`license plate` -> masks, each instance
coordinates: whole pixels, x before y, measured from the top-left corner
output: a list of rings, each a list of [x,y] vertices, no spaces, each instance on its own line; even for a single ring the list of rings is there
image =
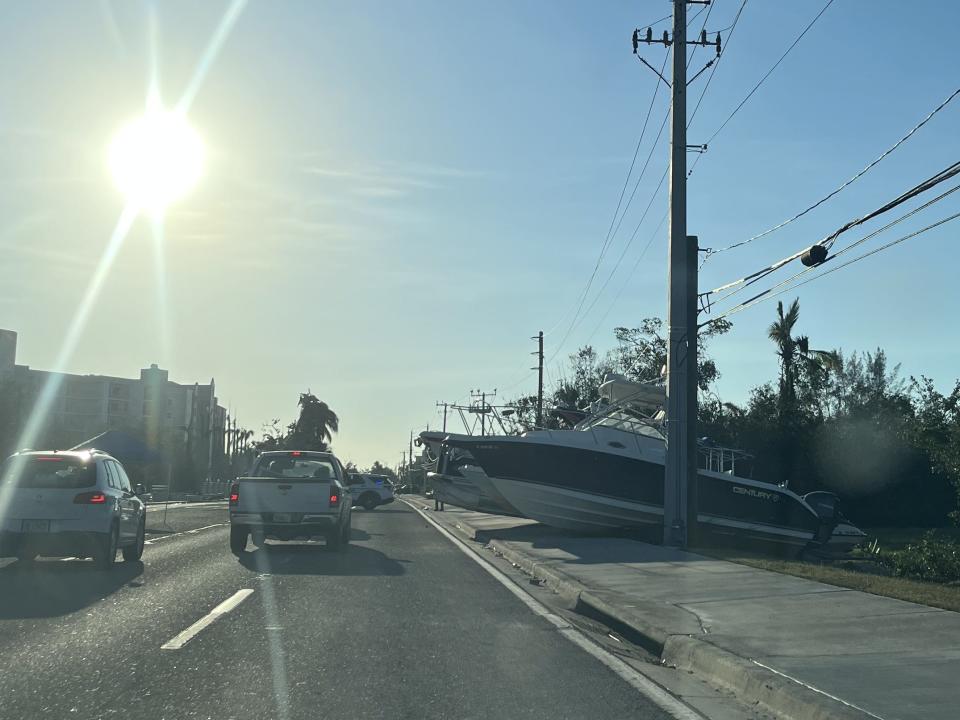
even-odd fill
[[[22,532],[39,533],[44,533],[49,532],[49,520],[22,520]]]
[[[291,522],[292,518],[291,513],[274,513],[272,517],[274,522],[284,523]]]

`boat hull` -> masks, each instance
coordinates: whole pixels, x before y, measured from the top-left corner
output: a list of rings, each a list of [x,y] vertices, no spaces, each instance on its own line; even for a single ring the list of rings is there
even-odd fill
[[[461,476],[437,473],[428,473],[428,477],[433,481],[434,492],[443,502],[472,511],[493,514],[515,516],[521,515],[511,508],[502,506],[471,481]]]
[[[587,533],[601,533],[621,529],[662,525],[664,472],[663,454],[619,444],[621,449],[611,452],[593,447],[567,445],[557,441],[544,442],[521,437],[454,441],[452,445],[469,451],[495,488],[520,514],[551,526]],[[698,475],[698,530],[709,535],[800,549],[812,541],[822,525],[818,516],[799,496],[781,487],[703,470]]]

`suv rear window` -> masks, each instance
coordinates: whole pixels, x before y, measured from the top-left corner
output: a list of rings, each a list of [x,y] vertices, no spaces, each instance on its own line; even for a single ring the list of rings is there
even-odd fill
[[[322,481],[333,481],[335,474],[332,462],[326,459],[316,457],[284,455],[267,455],[260,458],[254,470],[253,475],[259,477],[306,478],[312,478]]]
[[[32,456],[7,458],[0,470],[0,480],[4,483],[15,482],[17,487],[45,489],[74,489],[90,487],[96,485],[96,463],[92,461],[85,462],[79,458],[62,456],[58,457]]]

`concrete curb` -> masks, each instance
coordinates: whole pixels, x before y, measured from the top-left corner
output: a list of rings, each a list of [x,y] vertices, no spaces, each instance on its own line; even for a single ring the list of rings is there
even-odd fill
[[[562,597],[625,626],[635,633],[643,646],[659,655],[664,664],[691,672],[708,682],[733,692],[742,702],[759,705],[776,715],[793,720],[876,720],[876,716],[766,667],[753,660],[717,646],[705,637],[671,633],[646,621],[637,611],[607,601],[581,582],[552,566],[538,561],[503,541],[491,540],[485,545],[510,562],[546,585]],[[484,533],[459,519],[446,525],[468,540],[477,541]]]
[[[759,704],[777,714],[796,720],[875,720],[876,716],[830,696],[727,650],[722,649],[705,639],[681,635],[672,635],[666,640],[661,658],[664,663],[696,674],[733,692],[740,699]]]

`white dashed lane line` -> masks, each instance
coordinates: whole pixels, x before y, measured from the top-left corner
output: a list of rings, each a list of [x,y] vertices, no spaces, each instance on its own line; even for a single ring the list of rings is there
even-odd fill
[[[189,530],[157,536],[145,541],[144,545],[151,545],[163,540],[188,534],[195,534],[203,530],[225,526],[230,523],[218,523]],[[149,529],[146,534],[150,534]]]
[[[247,588],[238,591],[233,595],[218,605],[206,615],[161,646],[161,650],[179,650],[199,633],[225,615],[232,611],[255,591],[251,588]]]

